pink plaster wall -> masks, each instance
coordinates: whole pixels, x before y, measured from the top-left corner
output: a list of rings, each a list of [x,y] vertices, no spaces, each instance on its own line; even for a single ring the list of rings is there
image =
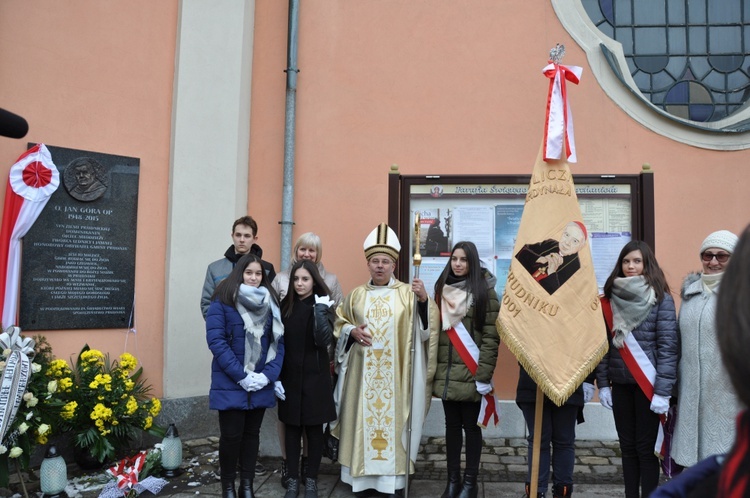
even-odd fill
[[[22,115],[29,123],[30,131],[22,141],[0,137],[0,176],[5,183],[9,168],[30,142],[136,157],[140,158],[140,173],[136,262],[136,292],[139,297],[136,310],[137,337],[129,337],[128,350],[137,355],[157,396],[162,395],[164,282],[165,269],[167,194],[169,163],[172,89],[178,1],[93,2],[82,0],[59,2],[8,0],[0,3],[0,107]],[[67,358],[78,353],[85,343],[116,356],[122,352],[125,341],[125,330],[75,330],[44,332],[58,357]],[[5,197],[4,185],[0,197]]]
[[[572,170],[584,174],[636,174],[647,161],[655,171],[657,254],[674,289],[678,289],[684,274],[699,267],[697,248],[706,234],[721,227],[739,232],[748,222],[749,201],[745,190],[750,151],[714,152],[683,145],[653,133],[629,118],[599,87],[581,50],[561,26],[549,2],[478,0],[454,2],[434,0],[304,0],[300,11],[294,237],[312,229],[323,237],[326,267],[338,274],[346,293],[368,277],[361,250],[363,239],[376,224],[387,219],[387,176],[391,164],[398,163],[403,174],[497,173],[529,174],[541,142],[547,82],[540,72],[554,43],[566,44],[566,63],[584,67],[582,83],[570,91],[574,111],[579,160]],[[178,3],[174,0],[117,2],[4,0],[0,5],[0,106],[27,117],[32,128],[25,140],[0,139],[0,177],[5,178],[12,162],[24,151],[26,141],[140,157],[141,171],[136,279],[139,340],[137,352],[158,396],[162,393],[164,266],[172,92]],[[284,124],[287,15],[288,1],[256,0],[248,210],[260,223],[260,243],[268,260],[279,266]],[[57,356],[66,357],[77,352],[83,343],[118,353],[124,341],[124,331],[120,330],[48,332]],[[512,397],[518,367],[503,347],[497,376],[504,397]]]
[[[585,68],[580,85],[571,89],[579,160],[572,170],[583,174],[638,174],[643,163],[650,163],[655,173],[657,255],[677,295],[684,274],[700,267],[697,250],[706,234],[721,227],[739,232],[750,220],[745,184],[750,177],[750,152],[712,152],[674,142],[646,129],[629,117],[600,89],[583,52],[562,27],[549,2],[474,0],[468,2],[375,0],[342,1],[308,0],[301,2],[300,17],[294,236],[310,230],[322,235],[326,267],[338,274],[346,293],[368,277],[362,254],[362,240],[377,223],[387,220],[387,176],[390,165],[397,162],[403,174],[448,174],[467,173],[530,174],[541,141],[548,81],[540,74],[552,46],[563,42],[568,52],[563,62]],[[260,221],[262,242],[266,255],[278,265],[283,153],[284,75],[288,2],[257,1],[250,162],[251,166],[249,211]],[[503,346],[497,376],[504,397],[513,397],[518,365]]]

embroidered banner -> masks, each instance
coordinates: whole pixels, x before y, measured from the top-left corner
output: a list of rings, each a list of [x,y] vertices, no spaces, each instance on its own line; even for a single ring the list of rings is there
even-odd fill
[[[535,163],[515,244],[497,324],[502,339],[531,377],[551,400],[559,406],[571,395],[595,367],[606,352],[608,346],[588,240],[588,231],[583,223],[570,169],[566,160],[544,162],[541,148]]]

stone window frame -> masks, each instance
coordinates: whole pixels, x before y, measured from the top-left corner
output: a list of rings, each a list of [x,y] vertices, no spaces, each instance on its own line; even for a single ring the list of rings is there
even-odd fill
[[[628,67],[620,43],[608,37],[596,28],[585,10],[580,0],[550,0],[558,18],[565,29],[584,51],[594,76],[603,90],[623,111],[640,124],[658,134],[678,142],[701,148],[715,150],[741,150],[750,148],[750,131],[744,131],[750,123],[750,106],[726,118],[713,122],[697,122],[683,119],[663,111],[652,104],[640,93],[629,71],[621,70],[616,74],[615,69]],[[573,60],[563,60],[563,63],[574,64]]]

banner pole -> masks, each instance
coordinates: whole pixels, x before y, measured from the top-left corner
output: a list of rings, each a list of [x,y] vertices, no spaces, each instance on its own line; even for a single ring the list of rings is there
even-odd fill
[[[542,420],[544,400],[544,395],[540,387],[537,384],[534,424],[534,432],[532,454],[531,481],[530,484],[530,497],[536,497],[538,492],[539,463],[541,444]]]

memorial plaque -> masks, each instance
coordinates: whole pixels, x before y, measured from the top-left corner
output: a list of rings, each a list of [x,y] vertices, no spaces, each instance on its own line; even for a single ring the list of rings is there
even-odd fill
[[[139,159],[99,153],[48,146],[54,163],[60,172],[61,183],[32,227],[22,240],[22,255],[20,301],[20,326],[24,331],[41,330],[103,328],[125,328],[131,326],[134,302],[135,255],[139,172]]]

